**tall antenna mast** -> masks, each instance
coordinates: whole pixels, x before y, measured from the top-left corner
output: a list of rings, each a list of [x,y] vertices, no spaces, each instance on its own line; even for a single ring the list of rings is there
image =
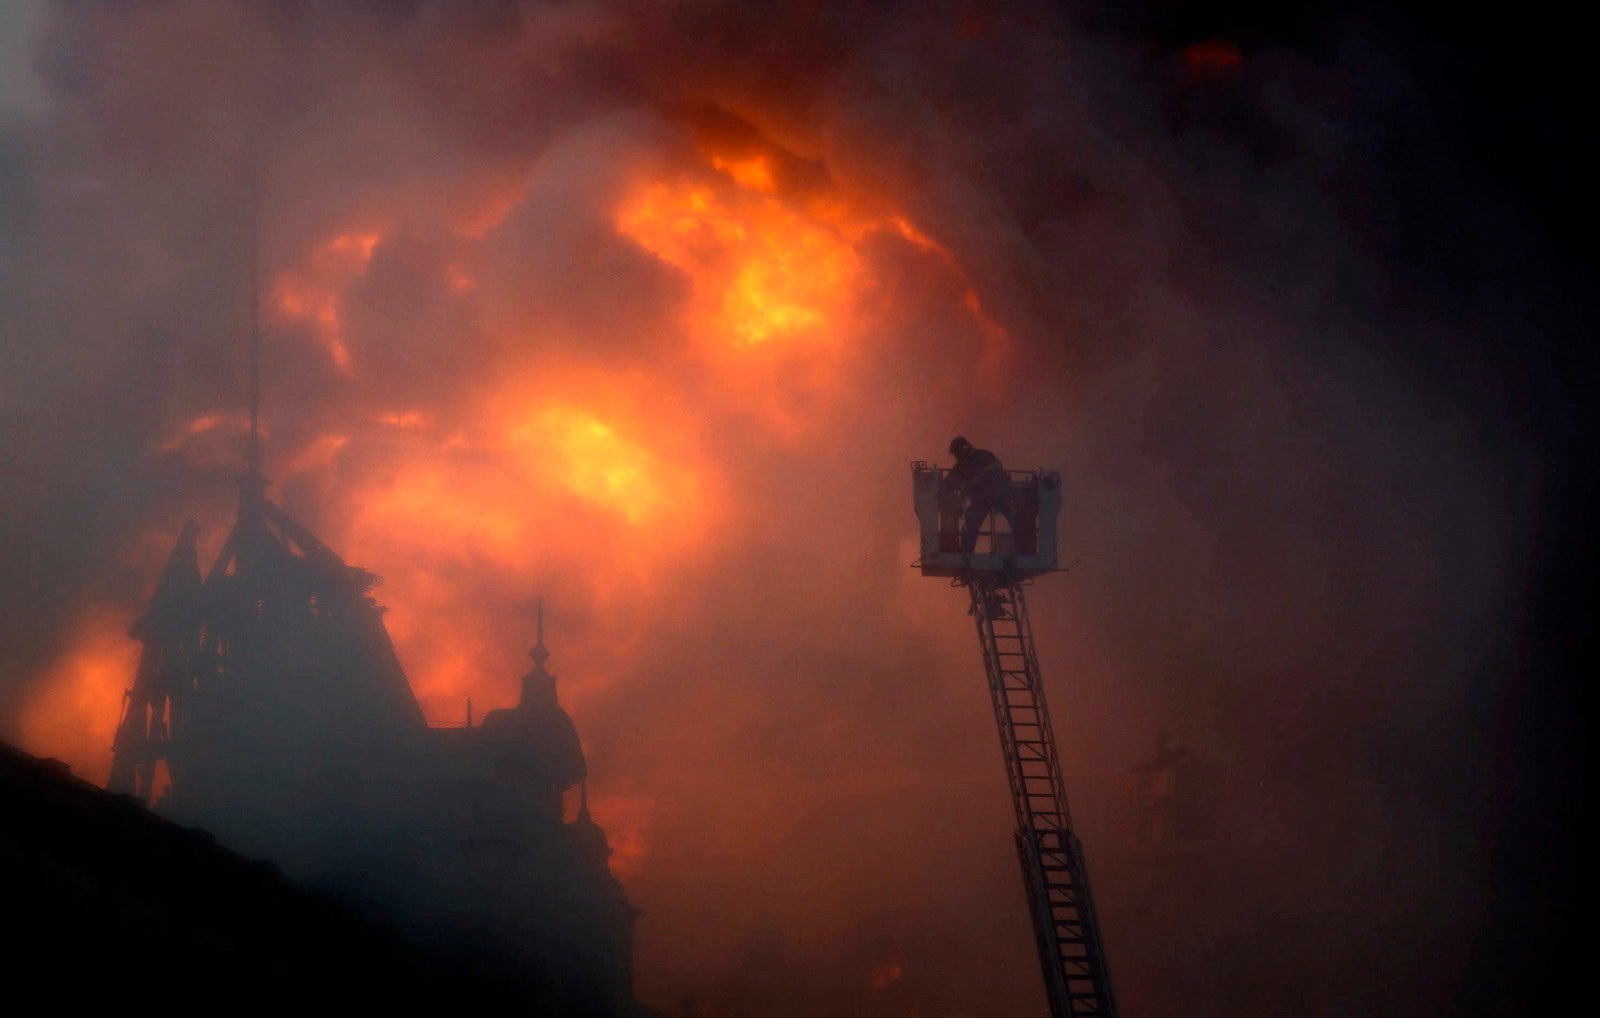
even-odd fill
[[[251,197],[251,253],[250,264],[251,286],[250,387],[250,428],[247,458],[248,478],[259,487],[260,478],[259,447],[260,335],[259,167],[257,159],[252,159],[250,183]]]

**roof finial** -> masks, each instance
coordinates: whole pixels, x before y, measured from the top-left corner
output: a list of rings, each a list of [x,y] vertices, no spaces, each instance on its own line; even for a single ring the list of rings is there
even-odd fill
[[[550,655],[549,651],[544,646],[544,626],[542,604],[542,598],[539,598],[536,603],[537,621],[537,639],[536,646],[530,652],[530,656],[541,671]]]

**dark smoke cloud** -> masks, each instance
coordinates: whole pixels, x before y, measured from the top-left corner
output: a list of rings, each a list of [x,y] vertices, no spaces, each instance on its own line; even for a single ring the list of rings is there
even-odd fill
[[[1034,588],[1039,646],[1127,1013],[1432,1013],[1465,1003],[1473,945],[1495,927],[1490,849],[1514,794],[1498,707],[1522,704],[1524,617],[1541,576],[1551,429],[1517,408],[1546,391],[1511,384],[1525,305],[1471,284],[1525,258],[1503,287],[1526,284],[1546,250],[1535,212],[1490,194],[1441,118],[1428,60],[1363,18],[1241,32],[1238,66],[1198,69],[1183,54],[1199,30],[1021,5],[995,14],[950,3],[868,11],[823,4],[292,4],[51,5],[30,53],[45,99],[0,123],[0,403],[6,447],[0,529],[1,734],[33,751],[20,722],[96,610],[133,618],[185,513],[224,526],[238,447],[249,295],[251,172],[261,186],[264,281],[346,231],[381,233],[367,266],[339,287],[354,374],[334,370],[312,324],[267,320],[268,472],[286,471],[276,497],[321,532],[376,547],[360,503],[414,466],[409,438],[369,422],[411,408],[440,427],[474,420],[507,378],[599,377],[662,430],[722,506],[681,552],[640,566],[622,549],[574,550],[556,534],[511,561],[469,541],[407,555],[444,593],[494,624],[492,662],[464,693],[510,699],[536,592],[550,598],[555,661],[617,832],[639,820],[644,852],[625,882],[640,905],[640,993],[664,1008],[691,994],[700,1014],[1000,1014],[1042,1009],[993,735],[960,593],[914,575],[905,465],[964,432],[1017,466],[1060,468],[1074,571]],[[946,257],[882,229],[861,240],[863,326],[834,362],[798,354],[765,374],[723,378],[684,351],[692,278],[617,230],[614,201],[637,181],[706,173],[706,154],[767,157],[786,201],[839,198],[906,216]],[[1177,731],[1222,763],[1224,841],[1206,869],[1152,874],[1125,848],[1121,783],[1164,728]],[[288,461],[329,434],[347,437],[323,470],[293,471]],[[204,413],[235,416],[194,443],[164,452],[174,433]],[[1009,338],[1001,357],[963,303],[969,289]],[[1416,258],[1418,229],[1452,224],[1436,261]],[[454,616],[411,646],[449,649]],[[383,596],[399,612],[416,596],[393,577]],[[769,423],[776,410],[806,421],[798,434]]]

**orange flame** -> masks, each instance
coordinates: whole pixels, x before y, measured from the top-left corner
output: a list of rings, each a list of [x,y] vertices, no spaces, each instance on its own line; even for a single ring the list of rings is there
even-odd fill
[[[833,404],[848,375],[848,365],[875,336],[866,301],[873,283],[867,245],[886,233],[941,262],[962,288],[964,308],[984,339],[980,375],[991,380],[1010,349],[1010,336],[989,314],[963,269],[949,251],[899,213],[869,215],[839,193],[811,189],[802,194],[785,193],[771,159],[760,154],[735,158],[712,153],[705,157],[709,168],[637,183],[617,205],[612,219],[618,233],[685,274],[692,290],[681,325],[700,356],[726,381],[731,400],[749,403],[781,436],[795,441],[815,428],[817,412]]]
[[[685,179],[647,184],[620,209],[615,220],[620,231],[663,260],[685,271],[694,283],[696,314],[713,332],[737,344],[752,345],[783,339],[827,339],[823,327],[838,324],[860,270],[858,255],[833,227],[798,213],[779,199],[760,193],[771,189],[771,176],[747,170],[734,176],[741,188],[720,190]]]
[[[720,485],[682,411],[663,406],[646,379],[635,382],[570,366],[549,365],[508,373],[509,381],[480,400],[474,417],[446,429],[429,415],[409,410],[379,416],[382,441],[393,447],[397,468],[350,488],[335,488],[323,538],[348,557],[381,574],[394,595],[386,621],[424,710],[438,721],[458,717],[467,694],[490,706],[497,691],[504,703],[514,702],[522,650],[503,639],[504,626],[500,607],[483,603],[483,587],[531,591],[553,574],[573,577],[596,603],[620,612],[650,604],[661,592],[660,574],[706,540],[722,511]],[[583,663],[581,687],[564,687],[563,701],[578,705],[611,682],[605,662],[626,651],[630,634],[620,627],[595,636],[592,646],[563,648]],[[353,441],[339,455],[360,451]]]
[[[727,159],[714,155],[711,160],[713,167],[728,174],[743,188],[770,194],[776,193],[777,189],[769,162],[760,156],[756,156],[743,159]]]

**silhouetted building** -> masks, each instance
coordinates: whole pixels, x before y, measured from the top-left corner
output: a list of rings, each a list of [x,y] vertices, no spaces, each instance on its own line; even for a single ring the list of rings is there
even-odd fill
[[[110,789],[136,797],[183,824],[205,828],[234,851],[271,860],[296,881],[337,894],[367,915],[394,923],[415,945],[486,985],[502,982],[527,1000],[565,1014],[632,1013],[631,942],[635,911],[609,870],[607,839],[583,807],[574,823],[564,822],[563,793],[586,780],[586,765],[574,725],[558,702],[540,615],[538,640],[517,707],[492,711],[476,727],[429,728],[401,668],[372,595],[378,577],[345,561],[264,496],[265,480],[252,473],[242,480],[238,518],[217,560],[202,578],[192,522],[180,535],[147,611],[132,630],[145,647],[115,740]]]
[[[66,765],[0,745],[0,888],[7,933],[0,963],[13,999],[27,994],[64,1013],[109,1007],[117,1012],[156,1005],[168,1014],[252,1012],[294,1004],[356,1005],[372,1009],[460,1006],[488,1014],[524,1008],[519,997],[459,966],[415,948],[388,928],[365,919],[326,895],[310,892],[285,879],[274,865],[239,857],[202,830],[186,829],[148,810],[133,797],[111,794],[71,775]]]

